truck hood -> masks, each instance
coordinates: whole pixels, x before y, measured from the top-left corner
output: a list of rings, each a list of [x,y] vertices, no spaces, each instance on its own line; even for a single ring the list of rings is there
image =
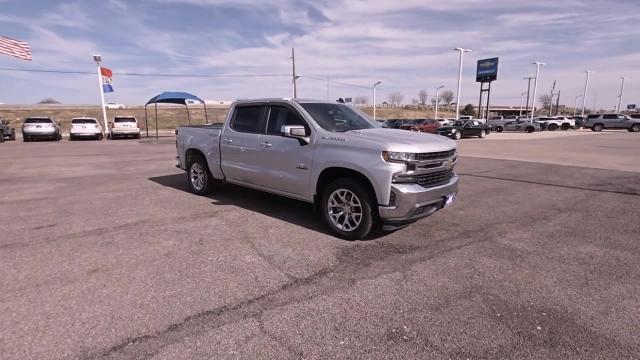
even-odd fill
[[[455,142],[439,135],[395,129],[381,128],[371,128],[373,129],[355,130],[339,134],[355,141],[359,139],[367,140],[381,145],[381,150],[420,153],[446,151],[456,148]]]

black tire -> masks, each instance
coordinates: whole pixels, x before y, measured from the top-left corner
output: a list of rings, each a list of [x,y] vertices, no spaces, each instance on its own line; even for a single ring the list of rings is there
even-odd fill
[[[461,132],[456,130],[454,134],[453,132],[452,138],[456,140],[460,140],[462,138],[462,134]]]
[[[194,155],[188,160],[187,167],[187,182],[192,193],[201,196],[205,196],[211,193],[213,189],[213,177],[209,170],[206,160],[202,155],[198,154],[199,155]]]
[[[527,127],[525,130],[526,133],[533,133],[535,130],[535,128],[533,127]]]
[[[479,138],[484,138],[488,135],[487,134],[486,130],[481,130],[479,136]]]
[[[69,141],[74,141],[75,139],[75,137],[74,136],[70,134],[69,137]]]
[[[5,142],[4,133],[3,131],[0,131],[0,143],[1,143]]]
[[[10,140],[14,141],[16,140],[16,136],[15,131],[12,131],[12,133],[10,137]]]
[[[103,134],[99,134],[97,137],[97,140],[103,140],[104,136]]]
[[[29,137],[23,134],[23,142],[28,142],[30,141]]]
[[[346,177],[337,179],[332,182],[323,190],[319,207],[321,212],[323,221],[330,230],[339,237],[348,240],[354,240],[363,239],[372,234],[373,230],[378,228],[378,217],[375,198],[370,192],[367,187],[355,178]],[[332,196],[341,191],[350,192],[356,199],[360,206],[353,206],[353,202],[349,207],[349,211],[361,211],[360,222],[354,224],[355,217],[350,218],[354,221],[345,218],[346,215],[338,215],[335,220],[331,220],[330,209]],[[342,229],[333,222],[343,223],[343,228],[345,223],[354,228],[348,230]],[[331,211],[340,211],[333,207]],[[349,197],[348,192],[344,198]],[[353,201],[353,196],[350,201]]]
[[[632,132],[640,132],[640,123],[635,123],[637,124],[634,124],[630,127],[629,131]]]
[[[499,126],[495,128],[495,131],[499,133],[503,132],[504,130],[505,129],[501,126]]]
[[[558,130],[558,125],[556,124],[549,124],[547,128],[550,131],[554,131]]]
[[[141,139],[141,135],[138,133],[135,137],[135,139]]]
[[[563,123],[561,126],[561,130],[566,131],[570,129],[571,127],[571,125],[567,123]]]
[[[591,129],[591,130],[595,132],[599,132],[603,130],[604,127],[603,124],[599,124],[598,122],[598,124],[594,124]]]

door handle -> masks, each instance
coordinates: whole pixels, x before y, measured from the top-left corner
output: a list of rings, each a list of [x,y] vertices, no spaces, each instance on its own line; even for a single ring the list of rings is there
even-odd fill
[[[261,144],[262,147],[267,148],[271,148],[272,146],[272,144],[268,142],[265,142]]]
[[[232,139],[228,138],[224,138],[222,139],[224,143],[229,144],[233,142]]]

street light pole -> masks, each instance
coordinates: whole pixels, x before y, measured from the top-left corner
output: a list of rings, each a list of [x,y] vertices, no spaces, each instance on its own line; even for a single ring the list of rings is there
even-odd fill
[[[376,118],[376,87],[382,84],[382,81],[378,81],[373,84],[373,115],[374,121]]]
[[[530,118],[530,122],[533,122],[533,118],[535,113],[535,107],[537,91],[537,87],[539,78],[540,67],[546,64],[540,61],[536,61],[531,64],[537,65],[536,66],[536,71],[534,83],[534,89],[532,103],[532,110]]]
[[[461,86],[462,72],[463,60],[463,54],[466,52],[470,52],[473,50],[458,47],[452,50],[460,52],[459,53],[459,68],[458,85],[456,99],[456,120],[459,120],[459,110],[460,104]]]
[[[589,82],[590,76],[593,72],[589,70],[587,70],[585,72],[586,74],[586,78],[583,95],[583,99],[581,115],[582,116],[584,117],[585,108],[586,104],[586,100]]]
[[[531,80],[535,78],[533,77],[526,77],[522,79],[528,80],[528,85],[526,95],[527,93],[527,97],[525,110],[525,114],[527,114],[529,110],[529,102],[530,96]]]
[[[583,96],[584,95],[579,95],[575,97],[574,104],[574,110],[573,115],[575,118],[577,111],[577,100]]]
[[[443,85],[438,87],[437,86],[436,93],[435,110],[435,119],[438,120],[438,113],[439,95],[439,91],[440,89],[446,87]]]
[[[618,100],[616,113],[620,113],[621,109],[621,106],[624,89],[625,77],[621,77],[622,82],[621,85],[620,95],[618,96]]]
[[[521,94],[521,101],[520,106],[519,117],[522,117],[523,110],[524,96],[526,94],[528,94],[528,92],[524,92],[522,93]]]

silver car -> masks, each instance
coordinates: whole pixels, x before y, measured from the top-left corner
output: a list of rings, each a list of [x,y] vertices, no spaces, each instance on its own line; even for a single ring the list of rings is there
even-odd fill
[[[48,117],[30,117],[25,119],[22,127],[23,141],[27,142],[38,139],[46,139],[56,141],[60,141],[62,138],[60,126],[52,119]]]
[[[541,125],[539,123],[522,120],[512,121],[508,122],[503,125],[503,131],[517,132],[521,132],[530,133],[542,131]]]
[[[640,132],[640,119],[634,119],[626,115],[620,114],[596,114],[588,116],[584,125],[585,128],[589,128],[593,131],[598,132],[604,129],[625,129],[631,132]]]

